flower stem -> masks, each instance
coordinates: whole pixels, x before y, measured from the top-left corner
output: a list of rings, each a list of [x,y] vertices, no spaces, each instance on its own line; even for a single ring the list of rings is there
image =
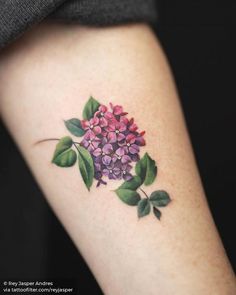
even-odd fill
[[[77,142],[73,142],[73,144],[78,152],[79,152],[78,148],[76,144],[80,144],[79,145],[81,144]]]
[[[49,141],[60,141],[60,139],[58,138],[50,138],[46,139],[40,140],[34,143],[36,144],[34,145]],[[73,140],[73,144],[79,144],[80,146],[80,143],[78,142],[74,142]]]
[[[141,190],[147,199],[149,199],[149,198],[146,192],[140,187],[139,189]]]

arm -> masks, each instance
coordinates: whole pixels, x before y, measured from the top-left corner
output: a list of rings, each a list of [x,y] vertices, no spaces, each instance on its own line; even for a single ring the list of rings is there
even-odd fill
[[[185,295],[234,294],[236,290],[233,274],[211,217],[200,181],[173,81],[163,53],[157,41],[148,27],[144,25],[137,25],[105,29],[94,29],[48,24],[44,24],[36,28],[6,52],[2,52],[0,62],[0,104],[3,119],[11,132],[42,189],[49,203],[89,265],[105,294],[175,294]],[[122,106],[137,123],[140,128],[146,131],[145,138],[147,144],[140,149],[141,158],[146,151],[157,162],[158,172],[156,180],[144,189],[149,197],[152,191],[165,189],[173,200],[165,207],[161,208],[162,215],[159,221],[152,213],[138,220],[135,206],[128,206],[120,200],[114,191],[124,182],[120,180],[109,180],[106,185],[100,185],[97,189],[95,180],[89,193],[82,179],[77,164],[70,168],[60,168],[50,162],[57,142],[49,141],[34,145],[38,140],[49,138],[60,138],[69,134],[64,125],[63,120],[82,116],[82,110],[91,94],[101,103],[107,105],[111,102]]]

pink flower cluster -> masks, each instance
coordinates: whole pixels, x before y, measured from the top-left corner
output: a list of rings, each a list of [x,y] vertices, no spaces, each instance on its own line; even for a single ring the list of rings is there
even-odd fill
[[[81,121],[82,127],[86,132],[81,143],[90,153],[94,161],[95,173],[95,177],[98,181],[98,185],[107,183],[102,178],[104,175],[110,179],[120,179],[129,180],[133,178],[130,172],[132,168],[131,163],[139,160],[139,156],[140,146],[146,145],[143,136],[145,132],[139,132],[138,127],[135,123],[133,118],[129,119],[127,117],[127,113],[123,111],[123,107],[118,105],[113,106],[110,102],[110,110],[104,105],[100,105],[98,110],[90,120],[85,120]]]

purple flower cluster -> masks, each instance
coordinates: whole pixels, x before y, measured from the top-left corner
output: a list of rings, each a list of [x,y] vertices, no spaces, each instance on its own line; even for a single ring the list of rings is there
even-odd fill
[[[98,185],[107,183],[102,178],[104,175],[110,179],[120,179],[129,180],[133,178],[130,172],[132,168],[131,163],[139,160],[139,156],[140,146],[146,145],[143,136],[146,132],[138,132],[138,128],[133,118],[129,119],[127,117],[127,113],[123,111],[123,107],[118,105],[114,106],[110,103],[110,110],[104,105],[100,105],[98,110],[90,120],[85,120],[81,121],[82,127],[86,132],[81,143],[90,153],[94,161],[95,173],[95,177],[98,181]]]

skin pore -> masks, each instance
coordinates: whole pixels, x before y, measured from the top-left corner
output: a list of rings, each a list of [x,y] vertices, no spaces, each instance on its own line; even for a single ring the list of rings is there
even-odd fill
[[[45,195],[49,204],[66,229],[74,243],[85,259],[105,294],[118,295],[122,294],[137,295],[155,294],[170,295],[223,295],[232,295],[236,293],[235,279],[210,214],[194,158],[174,83],[165,57],[158,42],[149,27],[143,24],[106,28],[87,28],[74,25],[59,25],[51,23],[45,23],[36,27],[11,46],[0,53],[0,105],[2,117]],[[160,221],[152,214],[139,219],[134,208],[123,203],[114,192],[124,180],[113,180],[98,188],[94,184],[88,192],[76,165],[70,168],[61,169],[51,162],[56,142],[48,141],[35,145],[37,141],[49,138],[61,138],[69,133],[62,120],[81,117],[83,108],[91,95],[104,105],[111,103],[123,106],[141,129],[146,131],[145,138],[146,144],[140,151],[141,158],[147,151],[158,165],[158,178],[149,186],[145,187],[145,192],[149,195],[155,190],[166,189],[173,201],[163,209],[163,215]]]

